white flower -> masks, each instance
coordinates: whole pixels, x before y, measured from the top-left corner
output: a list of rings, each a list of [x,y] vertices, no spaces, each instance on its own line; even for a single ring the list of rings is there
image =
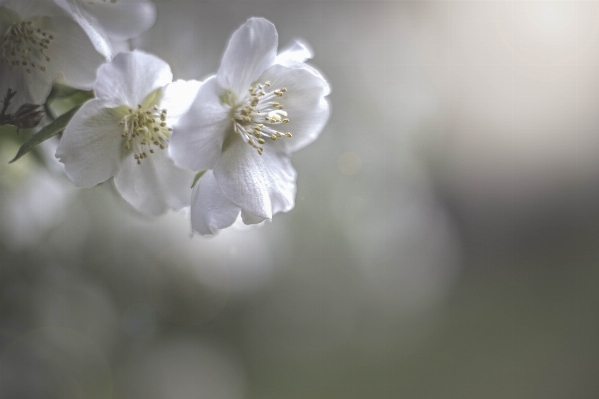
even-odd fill
[[[149,0],[54,0],[54,2],[64,9],[86,32],[98,51],[109,60],[118,53],[123,41],[136,37],[147,30],[156,22],[156,6]]]
[[[166,211],[168,207],[179,209],[189,204],[190,189],[193,179],[193,173],[175,166],[168,154],[169,140],[172,131],[179,117],[188,110],[201,84],[196,81],[172,81],[172,73],[167,63],[152,55],[137,51],[131,53],[121,53],[110,62],[100,67],[94,87],[96,98],[84,104],[67,126],[55,155],[65,164],[65,174],[79,187],[92,187],[114,176],[115,186],[122,196],[137,209],[148,214],[157,215]]]
[[[225,52],[217,75],[207,80],[200,89],[189,113],[183,117],[171,141],[171,153],[177,164],[192,170],[207,170],[193,190],[191,212],[192,228],[202,234],[210,234],[231,225],[240,214],[245,224],[255,224],[271,218],[274,213],[288,211],[294,207],[296,173],[290,162],[290,154],[315,140],[328,119],[329,107],[325,97],[329,92],[329,85],[317,71],[302,62],[311,54],[305,47],[298,43],[289,51],[277,57],[278,36],[274,25],[265,19],[252,18],[234,33]]]
[[[0,5],[0,95],[4,95],[9,87],[18,93],[13,101],[16,106],[25,103],[44,104],[54,81],[59,81],[80,89],[91,89],[97,69],[105,60],[95,49],[83,30],[66,16],[63,11],[50,0],[3,0]]]

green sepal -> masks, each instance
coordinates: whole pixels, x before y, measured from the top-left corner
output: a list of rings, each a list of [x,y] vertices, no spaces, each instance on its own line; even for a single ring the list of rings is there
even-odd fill
[[[56,135],[64,131],[67,125],[81,106],[77,106],[59,117],[50,124],[41,129],[38,133],[33,135],[30,139],[21,146],[16,155],[9,163],[13,163],[31,150],[36,146]]]
[[[191,187],[192,188],[196,185],[197,181],[206,173],[206,170],[205,170],[198,172],[195,176],[192,184]]]

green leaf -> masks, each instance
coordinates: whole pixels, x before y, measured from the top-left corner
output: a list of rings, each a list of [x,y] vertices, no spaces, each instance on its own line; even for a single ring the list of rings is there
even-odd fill
[[[62,132],[80,107],[75,107],[59,117],[49,125],[48,125],[41,129],[38,133],[33,135],[30,139],[21,146],[14,159],[9,162],[13,163],[27,153],[36,146],[41,143]]]
[[[191,186],[192,189],[196,184],[199,179],[206,173],[206,170],[198,172],[195,176],[194,179],[194,180]]]
[[[52,100],[53,99],[57,99],[69,97],[80,92],[84,92],[82,90],[71,87],[66,85],[56,83],[52,88],[52,90],[48,98]]]

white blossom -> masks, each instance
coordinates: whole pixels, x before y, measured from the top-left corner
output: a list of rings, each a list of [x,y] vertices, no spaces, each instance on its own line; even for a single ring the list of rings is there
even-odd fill
[[[302,62],[312,54],[301,42],[277,57],[278,35],[273,24],[263,18],[251,18],[234,33],[225,52],[218,73],[203,84],[188,114],[183,117],[171,141],[171,153],[177,164],[192,170],[207,170],[194,188],[192,195],[191,216],[193,229],[202,234],[211,234],[234,223],[240,214],[245,224],[255,224],[271,218],[274,213],[288,211],[294,207],[296,173],[290,162],[290,154],[315,140],[329,117],[329,106],[325,96],[329,94],[329,85],[316,70]]]
[[[18,93],[12,103],[19,105],[24,103],[43,104],[50,92],[53,82],[58,81],[80,89],[91,89],[97,69],[105,60],[96,50],[80,26],[68,18],[62,9],[58,7],[50,0],[1,0],[0,7],[0,95],[4,95],[9,87]]]
[[[54,0],[54,2],[64,9],[86,32],[98,51],[109,60],[124,47],[123,42],[129,39],[135,38],[147,30],[156,22],[156,6],[149,0]]]
[[[168,64],[155,56],[138,51],[118,54],[111,62],[100,67],[94,87],[96,98],[84,104],[67,126],[55,155],[65,164],[65,174],[79,187],[90,187],[105,181],[114,176],[114,183],[121,196],[137,209],[148,214],[157,215],[166,211],[169,207],[177,210],[188,205],[193,177],[193,173],[175,166],[168,153],[169,139],[177,121],[189,108],[201,84],[196,81],[172,81],[173,75]]]

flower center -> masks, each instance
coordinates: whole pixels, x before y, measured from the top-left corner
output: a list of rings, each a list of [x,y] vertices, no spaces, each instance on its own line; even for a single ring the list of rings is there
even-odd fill
[[[265,144],[267,137],[274,141],[278,138],[283,137],[292,137],[291,132],[283,133],[274,129],[277,125],[289,123],[287,112],[283,110],[283,106],[274,100],[283,96],[287,89],[285,88],[269,91],[271,84],[267,81],[263,84],[259,84],[249,88],[250,96],[248,100],[237,107],[234,112],[232,119],[235,133],[244,138],[251,147],[255,148],[260,155],[262,155],[263,149],[262,145]]]
[[[163,109],[159,112],[159,108],[155,106],[148,110],[144,110],[140,104],[137,110],[129,109],[128,112],[118,124],[124,128],[121,135],[123,137],[125,149],[129,150],[133,148],[134,157],[139,165],[143,159],[148,157],[147,149],[150,154],[155,153],[154,149],[157,148],[164,150],[168,145],[168,141],[173,130],[167,126],[166,121],[167,110]]]
[[[27,73],[31,73],[32,69],[38,67],[41,71],[46,71],[46,66],[51,60],[44,52],[54,37],[39,28],[34,28],[32,21],[23,21],[12,24],[3,38],[2,45],[0,52],[0,62],[10,65],[9,69],[21,67],[25,69]]]

